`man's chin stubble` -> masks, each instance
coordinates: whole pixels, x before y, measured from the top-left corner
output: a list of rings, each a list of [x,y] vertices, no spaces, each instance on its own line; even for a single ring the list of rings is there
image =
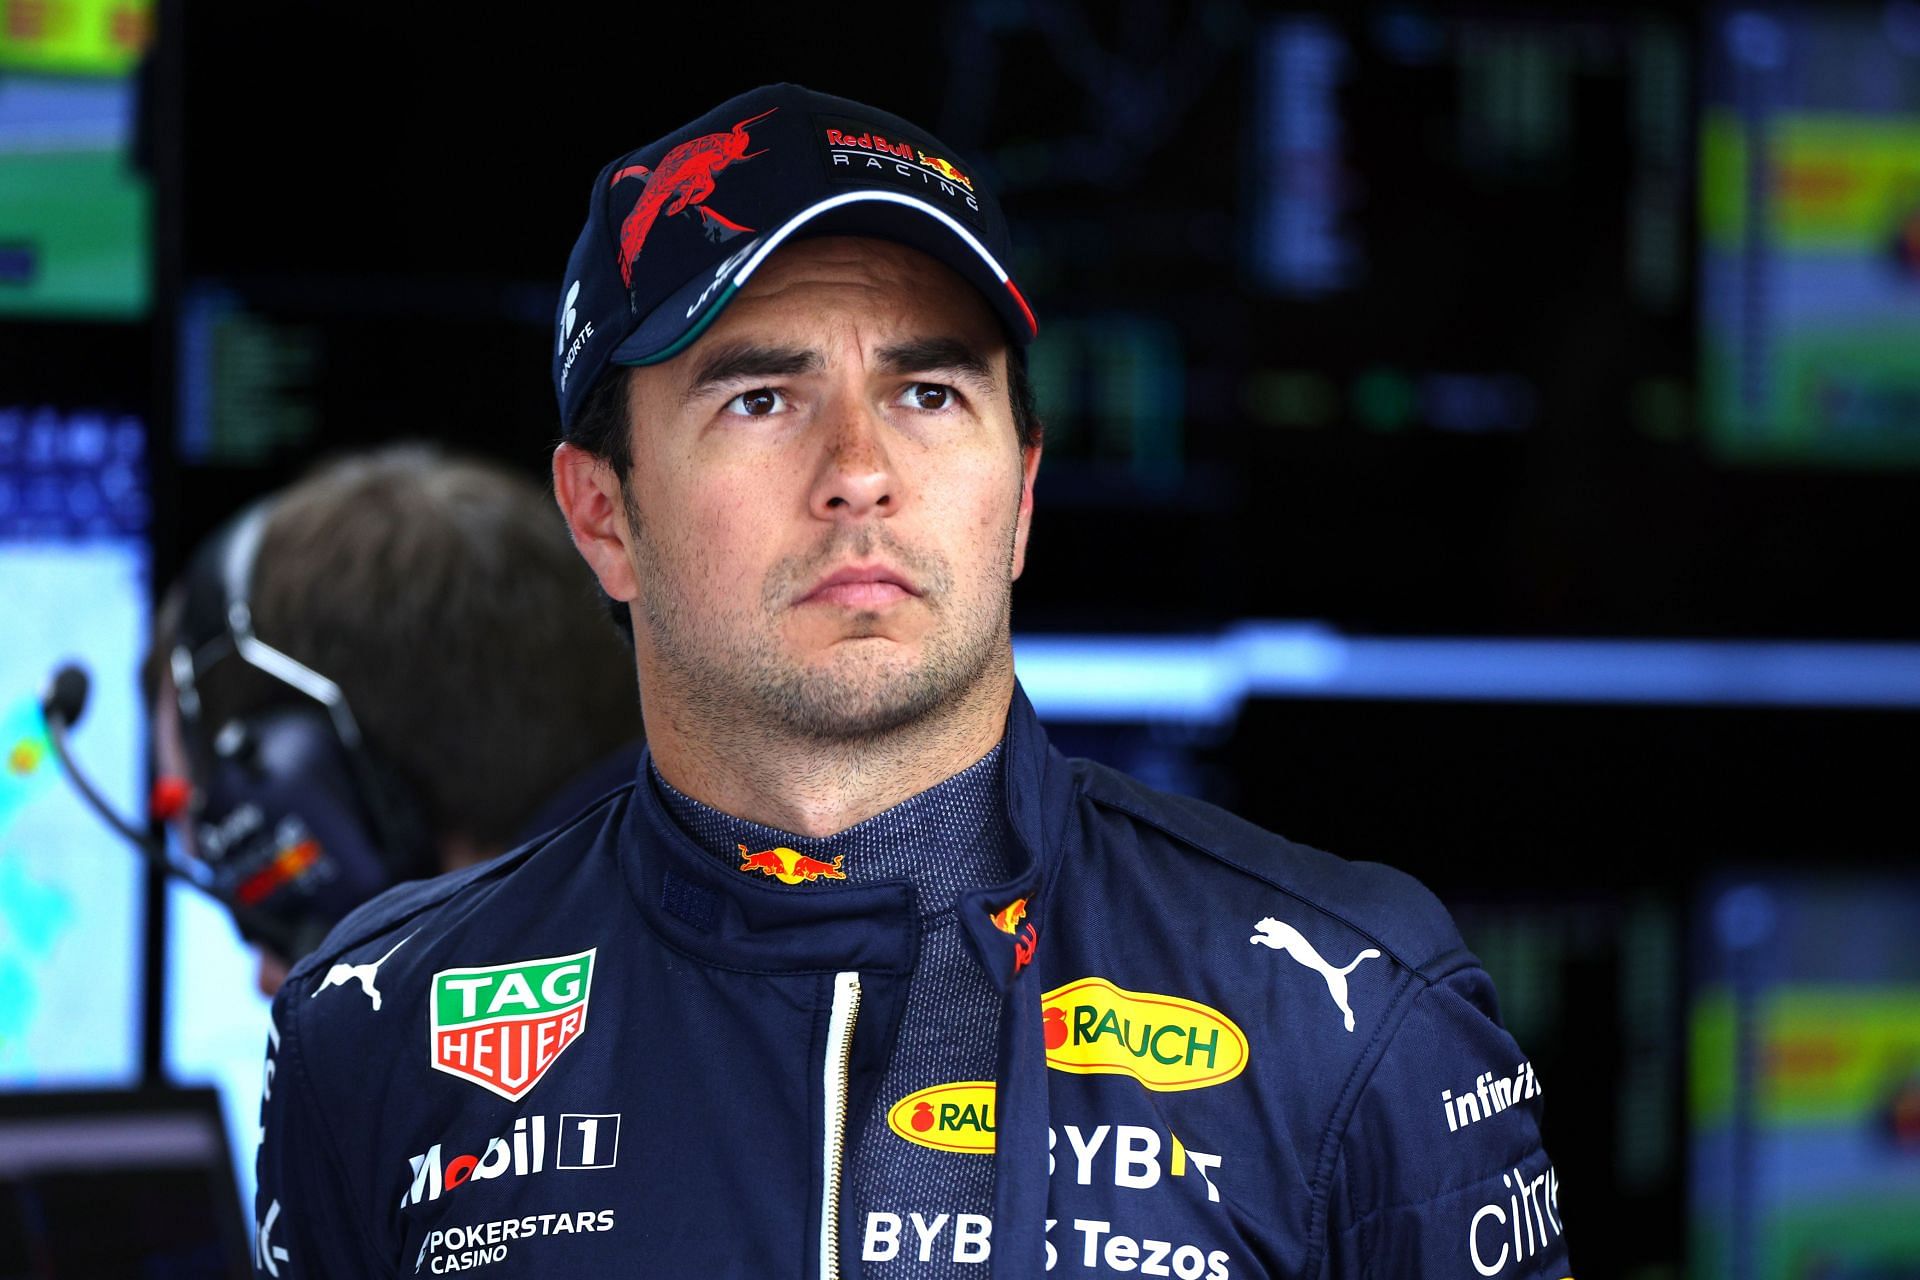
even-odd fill
[[[775,671],[762,668],[753,684],[751,697],[787,734],[824,745],[850,746],[894,735],[939,716],[978,683],[991,661],[993,649],[988,644],[969,654],[925,655],[915,664],[882,661],[862,670]]]

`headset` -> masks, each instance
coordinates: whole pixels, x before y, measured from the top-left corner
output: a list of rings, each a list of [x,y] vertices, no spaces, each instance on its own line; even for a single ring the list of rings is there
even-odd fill
[[[210,539],[189,565],[177,641],[167,657],[191,776],[186,815],[194,830],[195,853],[210,869],[214,886],[226,900],[285,921],[292,938],[289,962],[312,950],[345,913],[396,882],[433,874],[437,869],[423,807],[396,771],[376,761],[338,684],[254,635],[250,603],[255,561],[273,506],[271,498],[245,509]],[[213,724],[204,713],[202,693],[226,663],[256,670],[297,695],[288,701]]]
[[[274,500],[249,506],[210,538],[189,563],[176,642],[166,657],[190,777],[157,779],[151,803],[152,818],[163,821],[183,816],[190,824],[198,867],[189,871],[167,856],[164,847],[112,813],[73,762],[64,738],[84,707],[87,683],[84,670],[65,667],[52,682],[42,703],[57,752],[84,798],[151,862],[223,902],[246,938],[294,962],[318,946],[333,925],[357,905],[397,882],[434,874],[439,868],[424,810],[409,785],[371,753],[341,689],[333,681],[254,635],[250,604],[254,562]],[[250,668],[289,692],[287,699],[213,723],[204,708],[206,688],[230,668]]]

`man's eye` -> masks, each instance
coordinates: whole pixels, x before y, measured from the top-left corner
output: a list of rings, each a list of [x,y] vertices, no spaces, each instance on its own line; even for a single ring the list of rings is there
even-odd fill
[[[902,395],[901,403],[905,406],[927,411],[940,411],[952,406],[955,398],[953,388],[942,384],[916,383],[910,385]]]
[[[767,416],[787,407],[784,398],[779,392],[769,388],[759,388],[738,395],[727,403],[724,411],[742,416]]]

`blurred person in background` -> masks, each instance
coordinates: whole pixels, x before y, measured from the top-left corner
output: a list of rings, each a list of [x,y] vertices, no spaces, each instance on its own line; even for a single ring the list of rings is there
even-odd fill
[[[494,464],[416,443],[343,456],[241,513],[204,543],[162,603],[144,676],[154,734],[155,808],[202,864],[260,954],[259,988],[273,995],[288,969],[352,908],[389,886],[480,862],[546,830],[631,777],[639,754],[640,721],[631,661],[545,492],[533,482]]]

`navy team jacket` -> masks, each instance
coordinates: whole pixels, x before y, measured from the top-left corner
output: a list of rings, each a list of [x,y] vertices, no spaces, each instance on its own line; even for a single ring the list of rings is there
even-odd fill
[[[1337,859],[1051,749],[1023,694],[1016,693],[1003,757],[1017,870],[1010,882],[963,896],[957,908],[973,954],[1004,996],[996,1081],[958,1081],[887,1102],[887,1126],[865,1125],[899,1021],[919,939],[913,895],[906,883],[835,884],[800,857],[764,850],[743,875],[692,845],[662,810],[644,774],[542,839],[483,866],[393,890],[349,916],[276,997],[265,1079],[255,1269],[261,1277],[528,1276],[857,1277],[862,1258],[939,1259],[986,1277],[1562,1277],[1568,1273],[1557,1178],[1538,1137],[1542,1084],[1498,1019],[1492,985],[1434,897],[1399,871]],[[842,1213],[842,1178],[859,1143],[911,1141],[995,1163],[994,1215]]]

